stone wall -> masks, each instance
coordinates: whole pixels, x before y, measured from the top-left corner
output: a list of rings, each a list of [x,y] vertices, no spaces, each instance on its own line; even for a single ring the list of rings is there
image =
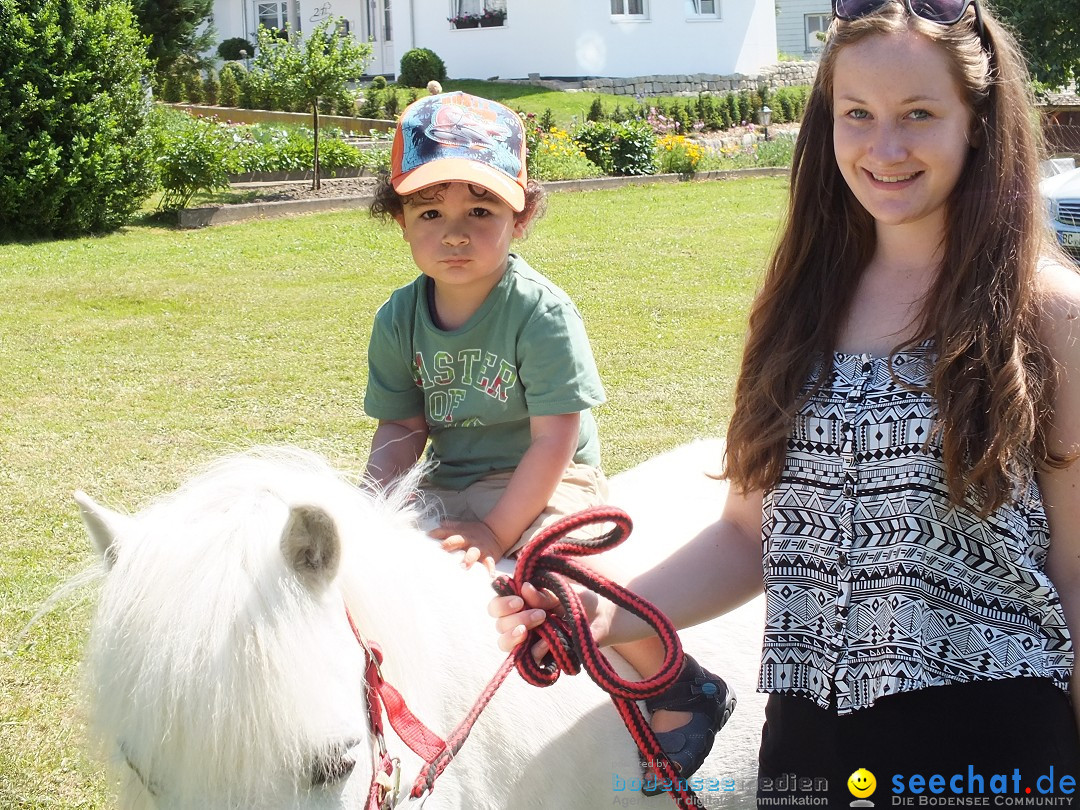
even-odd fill
[[[528,79],[517,81],[559,90],[592,90],[620,95],[636,95],[695,96],[701,92],[725,93],[735,91],[756,89],[763,84],[774,90],[780,87],[812,84],[817,68],[817,62],[811,61],[783,62],[763,68],[759,74],[749,75],[737,74],[726,76],[710,74],[672,75],[655,75],[620,78],[588,78],[571,80],[547,79],[531,73]]]

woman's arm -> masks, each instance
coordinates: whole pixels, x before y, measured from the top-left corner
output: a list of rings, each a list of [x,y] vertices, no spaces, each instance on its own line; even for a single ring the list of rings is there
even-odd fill
[[[1080,451],[1080,276],[1069,270],[1056,266],[1042,270],[1041,276],[1046,294],[1046,302],[1043,335],[1059,366],[1058,390],[1054,405],[1054,421],[1050,435],[1051,449],[1059,453],[1074,454]],[[1080,460],[1063,469],[1046,470],[1039,474],[1039,482],[1050,526],[1050,548],[1046,571],[1060,594],[1075,651],[1080,641]],[[1073,707],[1080,727],[1080,675],[1074,662],[1071,685]]]
[[[728,494],[720,518],[666,559],[624,583],[629,589],[655,605],[670,618],[677,628],[688,627],[732,610],[760,593],[763,588],[761,537],[762,493],[758,491],[743,495],[733,491]],[[526,631],[539,625],[545,618],[545,610],[555,606],[550,596],[525,585],[523,597],[498,597],[489,604],[489,613],[495,617],[499,647],[508,652],[524,639]],[[608,645],[630,641],[651,635],[653,631],[633,615],[617,609],[610,602],[590,600],[594,605],[593,634],[601,644]],[[602,555],[589,562],[603,574]]]

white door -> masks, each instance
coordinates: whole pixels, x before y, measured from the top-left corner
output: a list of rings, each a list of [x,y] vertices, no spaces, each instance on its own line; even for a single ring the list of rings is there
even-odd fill
[[[397,67],[394,57],[391,11],[391,0],[362,0],[363,11],[361,38],[372,46],[372,59],[366,71],[370,74],[397,74]]]

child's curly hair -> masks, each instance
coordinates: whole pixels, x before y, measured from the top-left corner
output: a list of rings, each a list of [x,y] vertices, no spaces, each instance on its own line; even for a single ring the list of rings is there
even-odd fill
[[[440,184],[423,189],[405,197],[398,194],[391,185],[389,173],[382,173],[379,178],[369,210],[371,216],[384,221],[396,220],[403,215],[404,200],[412,196],[432,194],[445,187],[446,183]],[[523,210],[515,213],[515,220],[527,220],[531,224],[541,217],[547,209],[547,193],[541,184],[534,180],[529,180],[525,192],[525,201]],[[470,189],[479,199],[494,195],[487,190],[470,184]]]

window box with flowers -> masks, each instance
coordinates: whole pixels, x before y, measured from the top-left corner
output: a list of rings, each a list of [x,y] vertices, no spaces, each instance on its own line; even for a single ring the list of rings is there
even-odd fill
[[[462,14],[457,16],[447,18],[455,29],[475,28],[479,27],[481,23],[481,19],[480,15],[474,14]]]
[[[480,27],[502,27],[505,23],[506,17],[506,13],[505,9],[486,9],[480,16]]]

